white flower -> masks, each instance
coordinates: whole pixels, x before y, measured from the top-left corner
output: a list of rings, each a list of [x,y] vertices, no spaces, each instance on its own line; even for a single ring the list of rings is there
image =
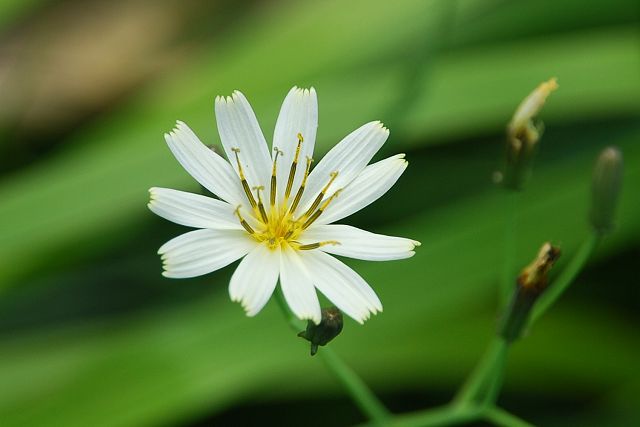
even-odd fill
[[[185,123],[179,122],[174,130],[164,136],[169,148],[188,173],[220,199],[164,188],[151,188],[149,207],[156,214],[176,223],[196,228],[167,242],[158,251],[162,258],[166,277],[183,278],[207,274],[244,257],[231,278],[229,290],[231,299],[240,302],[250,317],[257,314],[269,300],[279,279],[284,296],[292,311],[300,318],[320,323],[321,313],[316,288],[345,313],[361,323],[383,309],[379,298],[361,276],[330,254],[375,261],[410,258],[418,241],[375,234],[351,226],[331,224],[363,208],[379,198],[396,182],[407,166],[403,153],[369,165],[370,161],[387,139],[389,132],[380,122],[368,123],[348,135],[311,169],[318,117],[315,89],[304,90],[294,87],[285,98],[276,124],[271,154],[253,111],[243,94],[237,91],[229,98],[218,97],[215,102],[217,125],[228,161],[205,146]]]

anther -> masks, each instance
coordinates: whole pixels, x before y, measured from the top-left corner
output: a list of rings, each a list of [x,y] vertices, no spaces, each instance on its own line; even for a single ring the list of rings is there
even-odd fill
[[[258,202],[257,203],[258,208],[261,216],[265,224],[268,223],[268,217],[261,199],[260,195],[260,191],[265,189],[264,188],[263,186],[255,186],[257,187],[253,187],[253,188],[256,192]]]
[[[304,139],[301,133],[297,133],[298,142],[294,158],[291,167],[289,175],[285,192],[285,201],[289,198],[295,176],[298,161],[302,143]]]
[[[300,250],[310,250],[318,248],[327,245],[331,244],[332,245],[340,245],[340,242],[333,240],[328,240],[330,241],[325,241],[313,243],[311,244],[299,245],[298,248]]]
[[[306,220],[302,226],[303,230],[309,227],[312,223],[316,221],[319,216],[323,213],[331,202],[338,196],[342,189],[339,189],[331,196],[319,207],[317,211]]]
[[[233,151],[235,156],[238,168],[238,171],[241,179],[245,179],[244,173],[242,168],[241,163],[239,159],[240,148],[232,148],[231,150]]]
[[[314,161],[311,157],[307,157],[306,167],[302,182],[300,187],[297,192],[293,202],[289,210],[292,215],[295,211],[300,201],[304,191],[312,162]]]
[[[245,221],[240,212],[241,204],[240,206],[239,204],[234,213],[236,214],[240,222],[240,223],[247,232],[253,235],[255,232],[249,224]]]
[[[270,185],[270,206],[273,207],[275,206],[276,194],[277,183],[276,172],[276,168],[277,160],[279,155],[283,155],[283,152],[276,147],[274,147],[275,154],[273,163],[271,180]]]
[[[307,217],[313,213],[320,204],[330,186],[335,180],[338,175],[338,171],[335,171],[330,174],[331,177],[329,181],[321,191],[319,195],[316,198],[311,206],[303,216],[303,217]],[[332,197],[338,194],[336,192]]]
[[[242,186],[244,190],[248,200],[251,205],[253,209],[256,209],[257,205],[249,186],[243,171],[239,156],[240,148],[232,148],[232,150],[235,154],[236,159],[238,168],[238,172],[240,177]]]

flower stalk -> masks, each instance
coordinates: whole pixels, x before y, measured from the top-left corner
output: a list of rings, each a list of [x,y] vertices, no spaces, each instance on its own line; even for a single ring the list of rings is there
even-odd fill
[[[516,273],[516,267],[515,263],[517,250],[518,207],[521,196],[521,192],[513,192],[511,191],[505,194],[506,200],[504,211],[505,213],[504,226],[504,232],[503,267],[500,285],[500,307],[504,307],[509,301],[513,286],[513,278]]]
[[[494,400],[487,399],[487,392],[491,389],[492,381],[497,372],[501,377],[501,373],[504,367],[508,350],[508,342],[501,337],[496,336],[490,344],[481,360],[456,395],[453,401],[454,406],[459,408],[466,407],[470,405],[477,405],[484,406],[493,404],[497,395],[496,390],[491,390],[491,398]]]

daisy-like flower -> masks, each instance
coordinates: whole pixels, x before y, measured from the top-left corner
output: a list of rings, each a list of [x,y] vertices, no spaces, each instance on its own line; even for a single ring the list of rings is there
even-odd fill
[[[149,207],[157,215],[179,224],[196,228],[169,241],[159,249],[166,278],[186,278],[207,274],[243,258],[230,280],[229,292],[232,300],[240,302],[249,316],[254,316],[265,306],[279,281],[286,301],[297,317],[319,323],[322,316],[316,288],[345,313],[360,323],[383,309],[379,298],[362,277],[331,254],[372,261],[394,260],[411,257],[418,242],[408,239],[375,234],[351,226],[331,224],[363,208],[379,198],[395,183],[407,166],[403,153],[372,164],[368,163],[385,142],[390,132],[379,122],[367,123],[347,136],[312,168],[318,116],[316,90],[294,87],[285,98],[276,123],[271,153],[250,105],[243,94],[237,91],[230,97],[216,97],[215,108],[218,129],[228,161],[205,146],[185,123],[179,122],[174,130],[164,136],[169,148],[188,173],[220,199],[164,188],[151,188]]]

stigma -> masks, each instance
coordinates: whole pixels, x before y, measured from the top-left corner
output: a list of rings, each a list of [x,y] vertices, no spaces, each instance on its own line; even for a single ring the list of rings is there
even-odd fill
[[[308,157],[304,160],[300,159],[301,148],[304,141],[303,135],[298,132],[296,149],[292,162],[289,166],[289,173],[281,204],[276,204],[278,187],[277,175],[278,161],[284,153],[278,148],[274,147],[272,170],[269,184],[268,207],[264,203],[263,198],[265,187],[259,183],[248,183],[240,158],[242,154],[239,148],[233,148],[239,178],[247,202],[254,221],[248,222],[241,212],[242,205],[236,207],[235,214],[241,226],[252,238],[273,250],[286,246],[302,251],[316,249],[326,245],[340,245],[338,241],[332,240],[303,244],[299,241],[304,231],[312,225],[323,213],[343,189],[338,189],[328,196],[329,190],[339,174],[339,170],[330,173],[322,190],[318,193],[309,207],[303,212],[297,212],[305,190],[313,159]],[[300,161],[304,162],[304,174],[299,188],[294,192],[293,184]]]

